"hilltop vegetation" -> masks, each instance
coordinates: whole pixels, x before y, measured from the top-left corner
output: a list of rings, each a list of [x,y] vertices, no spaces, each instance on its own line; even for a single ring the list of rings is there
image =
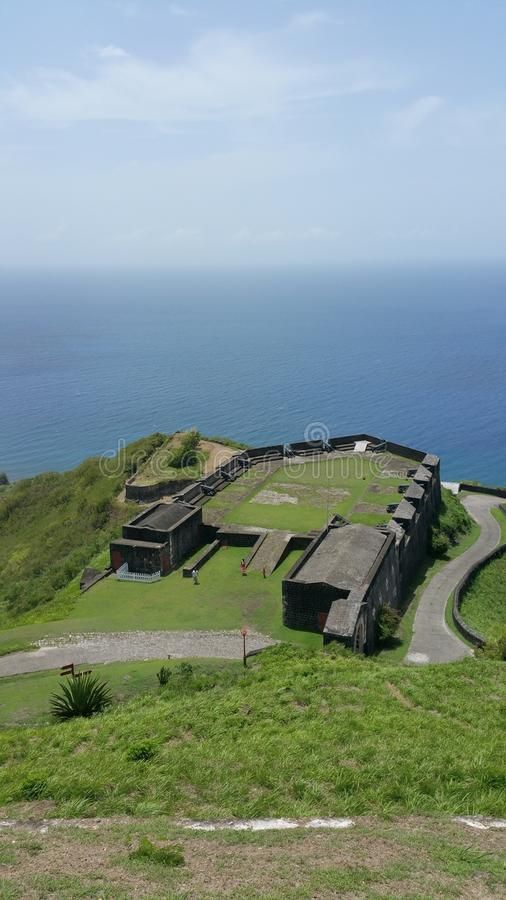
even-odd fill
[[[473,521],[458,496],[454,495],[450,490],[443,488],[442,493],[441,505],[437,521],[431,530],[430,547],[432,554],[436,557],[444,557],[452,547],[456,545],[462,536],[472,531]]]
[[[15,483],[1,500],[0,508],[0,620],[4,626],[27,611],[48,603],[62,587],[68,584],[117,533],[120,524],[131,516],[137,506],[117,502],[117,497],[125,481],[165,438],[159,433],[129,445],[104,467],[98,458],[90,458],[74,469],[63,473],[49,472]]]
[[[37,728],[11,728],[0,733],[0,757],[3,764],[0,801],[9,816],[30,815],[30,803],[44,801],[46,814],[70,817],[114,814],[186,816],[200,818],[406,813],[503,814],[505,799],[502,736],[499,719],[504,664],[472,659],[444,666],[400,667],[354,657],[281,645],[254,659],[247,670],[232,666],[215,672],[181,666],[161,689],[154,680],[151,692],[88,720],[77,720]]]
[[[465,621],[489,641],[498,640],[506,631],[506,554],[490,561],[478,572],[465,592],[462,599],[461,613]]]

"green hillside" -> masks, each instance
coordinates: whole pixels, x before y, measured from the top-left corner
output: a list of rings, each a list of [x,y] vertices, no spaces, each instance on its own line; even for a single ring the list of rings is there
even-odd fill
[[[90,458],[74,469],[63,473],[48,472],[16,483],[0,498],[0,624],[5,627],[29,611],[49,603],[60,589],[67,585],[98,552],[103,551],[111,537],[117,534],[119,524],[129,518],[137,507],[132,504],[119,503],[116,499],[127,477],[165,440],[165,435],[155,434],[129,445],[112,460],[108,460],[107,471],[102,471],[99,458]]]
[[[165,688],[158,688],[155,677],[151,691],[94,718],[34,728],[12,727],[0,732],[0,758],[3,763],[0,796],[4,815],[29,817],[43,800],[46,814],[66,817],[123,814],[138,816],[161,815],[213,818],[231,817],[427,813],[503,815],[506,802],[500,710],[504,671],[503,663],[470,659],[442,666],[402,667],[365,659],[282,645],[257,656],[244,671],[235,665],[213,672],[201,667],[173,674]]]
[[[488,640],[497,640],[506,629],[506,554],[498,558],[491,560],[484,568],[479,571],[463,595],[461,610],[464,620]]]

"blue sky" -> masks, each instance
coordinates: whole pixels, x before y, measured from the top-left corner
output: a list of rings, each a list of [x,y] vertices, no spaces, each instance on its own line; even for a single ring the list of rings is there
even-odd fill
[[[166,265],[334,263],[365,261],[458,260],[506,259],[506,2],[499,0],[355,0],[328,2],[285,0],[0,0],[0,265]]]

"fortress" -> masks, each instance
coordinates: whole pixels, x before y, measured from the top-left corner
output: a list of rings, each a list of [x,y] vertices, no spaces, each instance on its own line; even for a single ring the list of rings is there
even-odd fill
[[[110,543],[112,569],[134,579],[151,580],[168,574],[183,565],[182,575],[191,574],[191,567],[201,568],[223,545],[245,546],[247,568],[268,577],[293,550],[300,551],[297,560],[282,581],[282,623],[291,628],[322,633],[324,643],[338,640],[358,652],[374,651],[377,613],[382,605],[401,606],[414,574],[425,556],[429,530],[441,501],[439,457],[366,434],[275,445],[239,451],[209,475],[190,484],[168,502],[158,501],[123,527],[123,537]],[[310,517],[321,522],[320,527],[294,528],[293,523],[304,522],[306,508]],[[275,505],[276,528],[266,522],[275,515],[267,504]],[[185,560],[195,552],[190,567],[184,568]],[[253,520],[257,510],[258,526]]]

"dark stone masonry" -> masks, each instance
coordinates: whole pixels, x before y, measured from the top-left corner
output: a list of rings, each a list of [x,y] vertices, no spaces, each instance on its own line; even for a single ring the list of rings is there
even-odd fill
[[[111,543],[111,566],[115,571],[126,562],[132,572],[167,575],[203,544],[213,541],[251,547],[260,540],[263,529],[228,526],[220,528],[202,524],[202,507],[210,497],[260,462],[282,459],[286,456],[315,456],[336,451],[349,452],[364,444],[368,453],[390,453],[416,462],[418,467],[407,470],[406,481],[399,493],[399,503],[383,527],[348,523],[337,515],[316,535],[294,535],[286,547],[307,547],[282,582],[282,612],[284,624],[290,628],[322,633],[324,643],[338,641],[358,652],[374,652],[378,610],[385,604],[399,609],[406,597],[409,586],[426,553],[429,531],[441,501],[440,462],[437,456],[366,434],[323,440],[274,445],[240,452],[210,475],[186,487],[173,502],[155,504],[124,526],[122,538]]]

